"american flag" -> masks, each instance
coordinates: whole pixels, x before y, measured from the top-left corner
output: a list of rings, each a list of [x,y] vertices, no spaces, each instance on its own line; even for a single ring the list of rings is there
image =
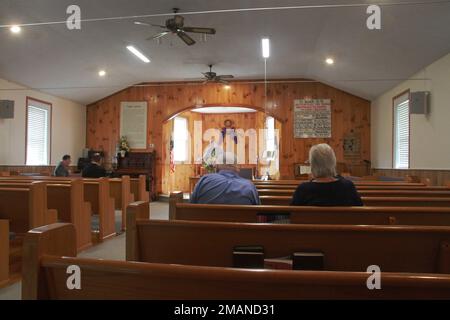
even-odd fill
[[[175,168],[174,153],[173,148],[174,150],[174,144],[173,137],[171,137],[170,140],[169,150],[170,154],[170,172],[173,173],[175,172]]]

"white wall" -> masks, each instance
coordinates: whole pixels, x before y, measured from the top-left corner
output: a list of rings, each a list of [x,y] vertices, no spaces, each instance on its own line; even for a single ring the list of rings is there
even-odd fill
[[[413,79],[431,79],[427,80],[409,80],[404,82],[372,101],[371,112],[371,145],[372,167],[385,169],[392,168],[392,141],[393,119],[392,98],[402,92],[408,89],[412,91],[431,91],[430,111],[428,115],[411,114],[410,141],[410,169],[450,169],[450,53],[410,77]]]
[[[25,165],[25,134],[26,96],[52,103],[51,154],[51,164],[57,164],[64,154],[71,154],[72,160],[76,164],[77,159],[82,155],[82,151],[85,146],[86,136],[86,106],[71,101],[46,94],[38,91],[28,89],[24,87],[6,80],[0,79],[0,100],[15,100],[14,113],[14,119],[0,119],[0,165]]]

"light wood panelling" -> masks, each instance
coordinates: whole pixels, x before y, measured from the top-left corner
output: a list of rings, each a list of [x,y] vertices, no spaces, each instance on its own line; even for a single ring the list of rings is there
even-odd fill
[[[294,164],[304,162],[307,158],[309,149],[314,143],[327,142],[335,149],[338,161],[356,164],[365,159],[370,159],[370,102],[342,91],[318,82],[291,82],[281,83],[268,83],[267,100],[267,112],[282,121],[282,130],[280,136],[280,170],[281,178],[292,178],[294,174]],[[107,159],[114,151],[119,138],[120,114],[120,101],[147,101],[149,106],[148,115],[148,144],[154,144],[157,152],[157,181],[161,182],[158,186],[158,191],[162,192],[163,170],[166,152],[163,134],[163,122],[181,112],[195,106],[208,104],[225,105],[237,104],[251,106],[260,109],[264,107],[264,83],[247,83],[233,82],[230,90],[225,90],[222,85],[210,84],[206,85],[179,83],[153,84],[146,86],[130,87],[102,100],[87,106],[87,147],[105,151]],[[293,100],[302,98],[328,98],[332,100],[332,139],[293,139]],[[361,136],[361,158],[352,161],[344,159],[342,146],[344,135],[348,134],[353,130]]]
[[[391,169],[372,169],[372,174],[379,176],[402,177],[410,176],[417,177],[421,180],[430,179],[431,185],[435,185],[440,186],[450,183],[450,170],[421,170],[409,169],[405,170]]]

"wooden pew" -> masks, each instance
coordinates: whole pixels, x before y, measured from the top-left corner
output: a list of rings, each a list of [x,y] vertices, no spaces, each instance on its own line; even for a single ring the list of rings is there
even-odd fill
[[[406,187],[410,186],[411,187],[415,186],[416,187],[424,187],[427,185],[423,183],[401,182],[397,182],[375,181],[365,181],[359,180],[352,182],[357,186],[376,186],[380,187],[385,186]],[[254,179],[253,183],[257,186],[273,186],[277,185],[286,186],[290,186],[287,188],[294,188],[301,183],[309,181],[310,180],[282,180],[260,181],[255,181]]]
[[[43,182],[33,182],[28,187],[20,188],[0,188],[0,219],[8,219],[10,222],[10,230],[17,233],[25,233],[29,230],[36,227],[56,222],[57,220],[57,211],[53,209],[48,209],[47,200],[47,193],[46,184]]]
[[[182,203],[181,202],[170,205],[175,206],[172,218],[178,220],[205,221],[240,222],[247,222],[252,223],[261,222],[261,215],[289,215],[290,224],[326,224],[357,225],[402,225],[437,226],[450,226],[450,208],[405,207],[400,208],[396,207],[309,207],[275,206],[229,205],[213,205]]]
[[[365,271],[369,265],[378,265],[385,272],[442,273],[450,273],[450,251],[448,247],[450,240],[450,227],[432,226],[358,226],[336,225],[283,225],[194,221],[181,221],[145,220],[135,219],[136,225],[129,232],[136,232],[126,239],[137,239],[135,246],[128,246],[127,258],[133,257],[135,261],[158,263],[168,263],[210,266],[231,267],[233,247],[243,245],[260,245],[264,247],[266,259],[287,256],[295,252],[322,252],[325,257],[325,271]]]
[[[0,288],[5,285],[9,282],[9,220],[0,220]]]
[[[77,248],[80,251],[92,246],[91,225],[91,210],[90,203],[84,201],[84,192],[83,181],[80,179],[73,179],[69,184],[63,183],[45,182],[47,189],[47,205],[49,209],[53,209],[57,211],[57,221],[73,223],[77,232]],[[0,187],[19,188],[27,188],[34,182],[30,181],[11,182],[13,181],[5,182],[0,180]]]
[[[427,207],[450,207],[450,197],[443,198],[441,197],[361,197],[362,200],[365,206],[378,206],[413,207],[419,206]],[[260,196],[261,204],[266,205],[290,205],[293,196]]]
[[[147,191],[146,190],[146,175],[139,175],[139,177],[137,178],[132,178],[130,179],[131,187],[131,192],[133,193],[135,201],[145,201],[149,202],[150,200],[149,192]]]
[[[369,275],[365,272],[259,270],[236,269],[217,267],[204,267],[181,265],[170,265],[158,263],[143,263],[75,258],[74,227],[68,224],[56,224],[35,229],[27,234],[24,245],[25,270],[22,285],[22,298],[26,300],[33,299],[201,299],[363,299],[448,299],[450,295],[450,275],[422,274],[382,273],[382,290],[368,290],[366,283]],[[67,290],[67,267],[75,264],[81,268],[82,290]]]
[[[84,191],[84,200],[90,203],[92,213],[99,216],[99,228],[98,232],[95,232],[95,237],[96,241],[101,241],[116,234],[115,225],[115,214],[114,205],[115,207],[114,199],[110,197],[110,184],[108,178],[101,178],[97,179],[83,179]],[[41,176],[37,177],[20,177],[18,180],[17,177],[5,178],[0,178],[0,182],[20,182],[33,181],[37,179],[40,181],[63,184],[70,184],[75,178],[53,177],[44,177]]]
[[[442,197],[450,197],[450,190],[438,190],[440,191],[432,190],[358,190],[358,194],[362,197]],[[258,189],[258,194],[262,196],[268,195],[269,196],[293,196],[295,189]]]
[[[110,185],[110,196],[114,199],[115,205],[115,210],[121,210],[122,214],[122,230],[125,230],[126,226],[126,212],[127,208],[130,203],[134,202],[134,195],[131,191],[131,184],[129,176],[123,176],[120,178],[115,178],[109,179]]]

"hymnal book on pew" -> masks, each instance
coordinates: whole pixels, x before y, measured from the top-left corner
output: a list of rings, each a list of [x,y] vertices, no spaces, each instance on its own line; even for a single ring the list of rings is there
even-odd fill
[[[264,250],[262,246],[237,246],[233,248],[233,267],[238,268],[264,268]]]

